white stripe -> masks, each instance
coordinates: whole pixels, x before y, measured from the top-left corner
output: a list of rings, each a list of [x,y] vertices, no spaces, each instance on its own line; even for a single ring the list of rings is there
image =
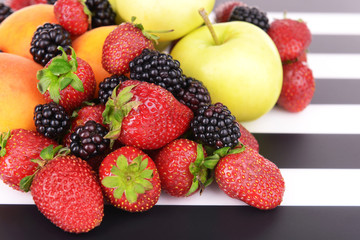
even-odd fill
[[[285,181],[286,188],[283,200],[281,206],[360,206],[360,191],[357,190],[360,179],[360,169],[280,169]],[[204,191],[202,195],[196,194],[187,198],[180,198],[172,197],[164,193],[161,196],[157,205],[195,205],[222,206],[231,205],[235,206],[240,205],[247,205],[239,200],[230,198],[217,187],[216,183],[214,183]],[[30,193],[24,193],[14,190],[0,182],[0,204],[34,204]]]
[[[328,79],[360,79],[360,54],[327,54],[311,53],[311,51],[308,55],[308,62],[309,66],[312,70],[315,79],[321,78]]]
[[[358,27],[360,24],[360,14],[352,13],[322,13],[316,12],[312,13],[304,12],[287,12],[286,17],[294,20],[301,19],[306,22],[312,34],[317,34],[340,35],[360,35],[360,28]],[[272,21],[275,19],[280,19],[284,18],[284,14],[280,12],[269,12],[268,15],[269,20]]]
[[[251,133],[285,133],[318,134],[360,134],[360,105],[358,104],[310,104],[302,112],[296,113],[288,112],[276,106],[269,112],[258,119],[250,122],[246,122],[242,123]]]

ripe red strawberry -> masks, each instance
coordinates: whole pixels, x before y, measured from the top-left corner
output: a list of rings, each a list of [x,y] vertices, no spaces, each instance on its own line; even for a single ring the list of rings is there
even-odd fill
[[[120,75],[128,73],[130,71],[129,66],[130,61],[131,61],[142,52],[143,49],[147,48],[151,49],[155,49],[152,39],[157,39],[157,37],[146,32],[141,24],[127,23],[122,23],[109,34],[105,40],[103,47],[102,54],[102,65],[104,69],[108,72],[112,74],[116,74]]]
[[[246,6],[246,4],[240,1],[232,0],[234,1],[228,1],[224,2],[218,6],[215,10],[215,20],[217,23],[226,22],[228,21],[232,12],[235,7],[240,6]]]
[[[161,190],[160,178],[154,162],[150,157],[140,150],[134,147],[126,146],[113,151],[105,158],[101,164],[99,171],[99,175],[105,195],[112,205],[130,212],[142,212],[151,209],[157,202],[160,196]]]
[[[315,83],[313,75],[311,70],[306,63],[302,62],[296,62],[283,65],[283,84],[279,99],[278,98],[277,104],[288,111],[293,112],[299,112],[305,109],[310,103],[314,94],[315,90]]]
[[[311,33],[305,22],[300,20],[284,19],[277,19],[272,22],[269,29],[267,33],[271,37],[278,49],[282,61],[291,61],[296,59],[307,49],[311,42],[312,38]]]
[[[104,202],[101,187],[96,176],[89,165],[83,160],[72,155],[65,155],[61,154],[55,155],[61,146],[55,149],[51,146],[41,152],[41,159],[36,160],[42,167],[35,175],[32,182],[28,183],[22,187],[26,190],[30,189],[34,201],[40,212],[54,224],[58,227],[68,232],[79,233],[87,232],[98,226],[102,222],[104,206]]]
[[[173,196],[178,197],[190,196],[210,183],[206,181],[209,179],[208,170],[204,164],[206,155],[206,153],[201,144],[195,142],[187,139],[176,139],[167,145],[159,151],[154,160],[160,176],[162,190]]]
[[[61,105],[68,113],[72,113],[74,109],[80,107],[84,101],[92,100],[94,96],[96,87],[95,75],[90,65],[85,61],[77,57],[73,49],[71,55],[67,55],[61,47],[58,48],[63,52],[61,56],[54,57],[44,68],[37,73],[38,85],[39,91],[43,94],[46,101],[49,102],[53,101]]]
[[[84,0],[57,0],[54,5],[54,14],[60,25],[61,25],[72,35],[80,35],[88,30],[91,17],[91,13],[87,7]]]
[[[30,160],[33,159],[39,158],[41,150],[50,145],[57,145],[55,141],[45,137],[37,132],[23,129],[14,129],[9,132],[0,134],[0,178],[7,184],[13,188],[17,190],[21,190],[19,187],[20,181],[25,177],[33,174],[36,170],[38,165]]]
[[[238,122],[241,135],[239,139],[239,142],[249,147],[258,152],[259,152],[259,144],[254,135],[249,132],[242,124],[239,123]],[[236,147],[236,148],[240,148],[242,147],[241,144]]]
[[[31,5],[31,0],[6,0],[3,2],[13,10],[15,11],[28,6]]]
[[[282,201],[285,188],[285,183],[280,171],[275,164],[262,156],[256,151],[245,146],[242,151],[238,153],[230,154],[220,159],[215,169],[215,179],[221,189],[229,196],[236,199],[239,199],[252,206],[263,210],[272,209],[278,206]]]
[[[110,125],[110,131],[107,137],[111,139],[117,139],[125,145],[134,146],[143,149],[157,149],[164,146],[184,133],[189,127],[194,114],[188,107],[176,100],[170,92],[163,88],[157,85],[135,80],[128,80],[121,83],[118,88],[108,100],[105,110],[103,114],[105,123]]]

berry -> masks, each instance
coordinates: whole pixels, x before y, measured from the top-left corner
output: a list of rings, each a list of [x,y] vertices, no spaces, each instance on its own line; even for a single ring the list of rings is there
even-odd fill
[[[300,55],[304,53],[310,44],[312,38],[311,33],[305,22],[300,20],[299,21],[290,19],[275,19],[271,24],[269,29],[267,33],[271,37],[275,44],[279,52],[281,59],[283,62],[296,60]]]
[[[72,43],[69,32],[66,31],[61,25],[57,24],[46,23],[43,25],[38,27],[33,36],[31,43],[30,53],[32,54],[34,61],[44,66],[54,57],[62,53],[58,48],[60,45],[64,50],[65,52],[70,53],[70,47]]]
[[[128,80],[122,82],[118,90],[111,97],[106,104],[106,108],[103,114],[104,118],[104,123],[110,125],[110,130],[108,137],[112,139],[117,139],[125,145],[134,146],[143,149],[157,149],[163,147],[168,143],[182,135],[189,127],[194,113],[186,106],[177,101],[171,93],[162,87],[152,84],[135,80]]]
[[[176,139],[159,150],[154,159],[160,176],[162,190],[163,190],[172,196],[179,197],[190,196],[204,187],[208,179],[208,172],[204,165],[204,161],[206,153],[201,145],[193,141],[186,139]]]
[[[106,38],[103,45],[102,54],[102,65],[104,69],[108,72],[112,74],[116,74],[120,75],[125,74],[129,72],[129,63],[145,49],[145,48],[154,49],[152,38],[149,34],[145,32],[143,26],[140,24],[126,23],[122,23],[111,32]]]
[[[230,16],[231,13],[236,6],[245,6],[247,5],[242,2],[238,1],[226,1],[219,5],[215,10],[215,20],[217,23],[226,22],[229,20]]]
[[[72,155],[65,155],[61,154],[55,155],[55,152],[59,150],[58,148],[52,149],[51,146],[42,151],[41,157],[38,161],[45,165],[33,176],[33,181],[29,183],[30,187],[23,186],[26,192],[30,188],[34,202],[40,212],[55,225],[65,231],[75,233],[81,233],[90,231],[101,223],[104,213],[104,202],[101,187],[95,174],[87,162]]]
[[[112,95],[112,93],[116,86],[117,86],[122,82],[129,79],[124,75],[112,75],[112,76],[105,78],[99,85],[99,89],[98,96],[100,103],[105,104],[110,96]]]
[[[15,11],[28,6],[31,5],[31,0],[3,0],[5,1],[1,1],[3,2],[8,6],[14,11]]]
[[[91,26],[92,28],[96,28],[102,26],[116,25],[115,20],[116,15],[111,6],[108,0],[86,0],[85,4],[88,8],[92,14],[91,15]]]
[[[241,134],[239,127],[234,117],[228,109],[228,108],[221,103],[215,103],[217,104],[206,105],[201,107],[197,112],[191,124],[192,131],[194,132],[195,138],[199,140],[204,144],[213,147],[217,148],[228,147],[235,147],[239,142],[238,140]]]
[[[130,212],[142,212],[151,209],[157,202],[160,196],[161,191],[161,187],[159,175],[153,160],[143,152],[135,147],[126,146],[118,149],[109,154],[102,162],[99,171],[99,178],[102,184],[104,194],[111,204],[117,207]]]
[[[45,67],[37,73],[39,91],[43,94],[46,101],[49,102],[53,101],[63,106],[66,112],[70,114],[77,108],[81,107],[82,103],[85,101],[89,101],[93,99],[95,92],[96,84],[94,72],[89,64],[85,61],[77,57],[73,49],[71,55],[67,55],[65,51],[60,47],[62,51],[62,55],[51,59]]]
[[[131,61],[129,65],[130,69],[130,78],[135,79],[140,81],[144,81],[158,85],[166,89],[171,92],[175,96],[180,91],[185,83],[179,61],[173,59],[171,55],[165,53],[161,53],[156,50],[144,49],[140,55],[136,57]]]
[[[42,149],[50,145],[58,145],[55,141],[45,137],[37,132],[23,129],[14,129],[9,132],[0,133],[0,179],[6,184],[17,190],[21,191],[20,186],[20,181],[25,177],[33,174],[37,169],[37,164],[30,160],[39,158]]]
[[[176,97],[179,101],[187,106],[194,112],[195,112],[202,106],[211,104],[211,98],[209,93],[206,87],[200,81],[190,77],[186,77],[185,80],[185,86],[177,93]]]
[[[240,131],[241,135],[239,139],[240,144],[234,148],[240,148],[242,147],[241,143],[242,144],[249,147],[258,152],[259,152],[259,144],[254,135],[249,132],[242,124],[238,123],[238,124]]]
[[[270,26],[269,24],[269,20],[264,12],[260,11],[259,9],[255,7],[241,6],[236,6],[231,13],[230,18],[229,16],[229,21],[243,21],[251,23],[259,27],[265,31],[266,32],[267,32]]]
[[[104,137],[108,132],[106,128],[100,124],[92,120],[85,122],[85,125],[77,127],[70,137],[70,149],[73,154],[85,160],[103,153],[108,149],[110,141],[109,139],[104,139]]]
[[[305,109],[310,103],[314,94],[315,90],[315,83],[313,75],[311,70],[305,62],[296,62],[283,65],[283,84],[279,98],[277,104],[286,110],[292,112],[299,112]]]
[[[51,102],[46,104],[40,104],[35,107],[34,114],[34,120],[37,132],[51,139],[59,140],[67,131],[70,125],[70,118],[67,114],[62,106],[55,103],[56,102]]]
[[[238,149],[240,152],[229,154],[221,158],[215,169],[215,179],[220,189],[226,193],[230,197],[241,200],[250,205],[257,208],[266,210],[276,208],[282,201],[285,188],[285,183],[280,171],[275,164],[262,156],[256,151],[247,147],[243,147],[242,149]]]
[[[10,15],[13,13],[13,10],[8,6],[3,3],[0,2],[0,23],[4,20]]]
[[[72,35],[80,35],[87,31],[89,27],[89,21],[91,14],[85,3],[85,0],[57,0],[54,5],[54,14],[60,25],[61,25]]]

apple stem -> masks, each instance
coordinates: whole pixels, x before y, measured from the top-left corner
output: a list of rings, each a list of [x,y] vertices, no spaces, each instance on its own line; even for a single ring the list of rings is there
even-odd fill
[[[208,28],[215,43],[215,45],[220,45],[220,42],[218,38],[211,22],[209,18],[207,13],[204,8],[200,8],[202,9],[199,9],[199,13],[200,15],[203,19],[205,23],[205,24]]]

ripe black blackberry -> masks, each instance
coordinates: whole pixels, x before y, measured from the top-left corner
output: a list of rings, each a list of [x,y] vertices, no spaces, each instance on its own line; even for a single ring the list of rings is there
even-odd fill
[[[239,127],[234,117],[228,109],[228,108],[221,103],[217,103],[215,104],[207,105],[200,107],[192,122],[191,123],[191,127],[193,131],[195,138],[201,141],[203,144],[217,148],[228,147],[235,147],[239,142],[239,138],[241,134]]]
[[[257,8],[256,7],[240,6],[236,6],[230,14],[229,21],[245,21],[253,24],[259,27],[265,31],[266,33],[270,26],[269,21],[269,20],[266,15],[266,13],[261,11]]]
[[[211,98],[209,93],[206,87],[200,81],[190,77],[186,77],[185,80],[185,85],[177,95],[176,98],[182,103],[186,105],[194,112],[195,112],[202,106],[211,104]]]
[[[117,24],[115,22],[116,13],[113,10],[108,0],[86,0],[86,2],[85,3],[92,14],[91,21],[91,26],[92,28],[96,28],[102,26],[106,26],[113,25]]]
[[[49,60],[58,55],[62,52],[57,48],[60,46],[68,53],[70,54],[70,47],[72,43],[71,41],[70,34],[59,24],[46,23],[43,25],[38,27],[33,36],[31,43],[30,53],[32,54],[34,61],[44,66],[48,63]]]
[[[100,124],[92,120],[88,120],[83,126],[79,126],[75,129],[74,133],[71,134],[70,139],[70,149],[73,154],[85,160],[87,160],[92,157],[96,156],[102,153],[108,149],[110,143],[110,139],[105,139],[104,137],[108,132],[106,128]]]
[[[34,114],[34,118],[36,129],[38,132],[51,139],[60,140],[68,130],[70,126],[70,118],[67,114],[62,106],[54,102],[44,104],[40,104],[35,107]]]
[[[136,57],[129,63],[130,71],[130,78],[135,79],[140,81],[144,81],[158,85],[166,89],[176,96],[179,91],[184,87],[185,82],[185,78],[180,67],[179,61],[173,59],[171,55],[154,50],[144,49],[140,55]]]
[[[47,0],[47,3],[52,5],[56,3],[55,2],[58,0]]]
[[[8,6],[3,3],[0,2],[0,23],[4,20],[10,15],[13,13],[13,10]]]
[[[109,100],[107,99],[111,96],[114,89],[114,88],[122,82],[129,79],[124,75],[112,75],[112,76],[105,78],[101,83],[100,81],[99,87],[98,96],[100,103],[105,104]]]

